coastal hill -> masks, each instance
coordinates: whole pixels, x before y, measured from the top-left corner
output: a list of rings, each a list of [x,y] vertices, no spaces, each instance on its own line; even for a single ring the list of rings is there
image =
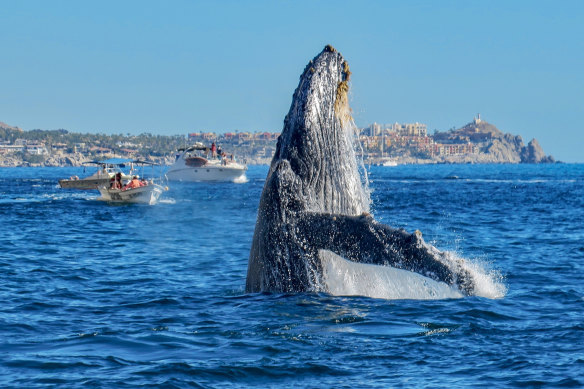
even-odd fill
[[[14,127],[7,124],[1,121],[0,122],[0,128],[5,129],[7,129],[17,131],[23,131],[18,128],[19,127]]]
[[[536,139],[532,139],[526,146],[521,136],[502,132],[494,125],[483,120],[479,117],[459,129],[446,132],[438,132],[433,135],[434,142],[445,144],[474,144],[478,149],[478,153],[450,156],[444,162],[463,163],[552,163],[556,160],[551,156],[546,156],[542,148]]]

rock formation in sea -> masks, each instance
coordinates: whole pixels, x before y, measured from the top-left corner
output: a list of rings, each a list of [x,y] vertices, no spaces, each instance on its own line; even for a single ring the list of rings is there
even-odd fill
[[[525,163],[551,163],[556,162],[552,156],[546,156],[538,141],[535,138],[530,141],[526,147],[522,150],[521,161]]]
[[[478,147],[478,153],[470,154],[444,156],[438,157],[440,162],[461,163],[554,163],[555,159],[551,156],[546,155],[536,139],[532,139],[526,147],[521,136],[508,133],[504,133],[492,124],[480,119],[476,119],[458,130],[434,134],[434,141],[445,144],[465,144],[470,142]]]

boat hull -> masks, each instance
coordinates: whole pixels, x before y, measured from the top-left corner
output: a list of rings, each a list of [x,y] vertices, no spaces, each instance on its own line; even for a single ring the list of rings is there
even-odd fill
[[[150,184],[146,186],[124,190],[116,189],[112,189],[105,187],[98,188],[101,195],[100,200],[117,203],[130,203],[128,204],[136,203],[153,205],[157,203],[160,196],[164,190],[162,186],[155,184]]]
[[[234,181],[244,176],[246,171],[246,167],[215,166],[208,166],[192,167],[184,166],[186,167],[171,169],[166,174],[168,180],[175,181],[193,182],[210,181]]]

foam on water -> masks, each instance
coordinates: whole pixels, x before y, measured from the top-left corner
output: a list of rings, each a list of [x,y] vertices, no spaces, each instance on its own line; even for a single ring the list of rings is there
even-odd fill
[[[507,292],[507,288],[503,282],[503,278],[497,270],[490,270],[483,264],[477,260],[462,259],[455,252],[446,252],[447,256],[456,262],[462,261],[462,266],[472,275],[475,285],[474,295],[494,299],[503,298]]]
[[[246,175],[245,174],[243,175],[238,177],[233,180],[234,183],[240,184],[247,183],[249,181]]]

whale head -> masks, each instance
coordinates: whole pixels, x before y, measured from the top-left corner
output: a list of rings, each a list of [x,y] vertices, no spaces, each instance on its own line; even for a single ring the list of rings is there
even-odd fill
[[[337,50],[328,44],[305,68],[293,96],[291,107],[285,119],[283,130],[279,139],[268,177],[268,182],[274,173],[294,180],[294,189],[301,198],[301,208],[305,210],[356,215],[369,211],[369,196],[364,192],[355,154],[356,131],[348,101],[350,72],[348,64]]]

